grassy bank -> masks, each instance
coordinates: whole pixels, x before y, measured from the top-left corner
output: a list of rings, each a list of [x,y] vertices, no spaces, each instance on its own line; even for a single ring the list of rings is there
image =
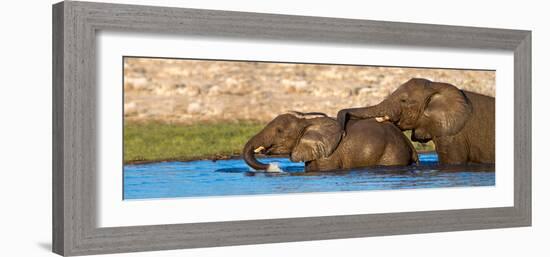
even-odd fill
[[[210,159],[240,154],[243,146],[249,138],[262,129],[263,125],[254,123],[227,123],[184,125],[153,123],[143,124],[137,123],[133,124],[132,123],[124,125],[124,159],[125,163],[144,161],[183,160]]]
[[[240,154],[244,145],[248,139],[262,129],[264,125],[257,123],[244,122],[242,123],[226,123],[183,125],[155,123],[126,123],[124,129],[124,163],[149,162],[171,160],[179,160],[184,161],[202,159],[216,159]],[[426,144],[422,144],[414,143],[415,148],[419,151],[429,151],[434,149],[432,143]],[[408,138],[410,132],[406,132]]]

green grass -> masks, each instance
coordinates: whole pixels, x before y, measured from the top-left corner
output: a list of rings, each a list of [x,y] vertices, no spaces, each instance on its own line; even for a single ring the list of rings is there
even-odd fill
[[[189,125],[166,124],[160,123],[126,123],[124,127],[124,163],[143,162],[149,162],[171,160],[179,160],[184,161],[191,160],[223,158],[240,154],[244,145],[251,137],[262,129],[264,125],[259,123],[243,122],[239,123],[209,123]],[[418,151],[433,151],[434,147],[432,142],[425,144],[413,142],[413,144]],[[410,131],[404,132],[410,139]]]
[[[429,141],[431,142],[425,143],[412,142],[413,145],[418,152],[435,151],[435,146],[433,143],[433,141]],[[407,136],[406,137],[410,139],[411,131],[406,131],[403,133]]]
[[[263,128],[262,124],[246,122],[244,123],[225,123],[184,125],[153,123],[142,124],[136,123],[125,124],[124,129],[124,159],[125,163],[144,161],[181,160],[214,159],[213,158],[240,154],[245,143],[251,137]]]

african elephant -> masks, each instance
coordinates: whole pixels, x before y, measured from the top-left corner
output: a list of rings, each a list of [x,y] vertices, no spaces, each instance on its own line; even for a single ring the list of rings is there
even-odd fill
[[[379,123],[373,119],[352,121],[346,128],[346,136],[342,138],[344,132],[336,120],[322,113],[307,113],[291,112],[278,116],[270,122],[257,134],[246,143],[243,150],[243,158],[248,165],[257,170],[266,170],[269,165],[259,162],[255,157],[255,153],[263,153],[267,155],[289,155],[291,162],[305,162],[305,168],[307,172],[345,169],[377,165],[407,165],[418,161],[417,154],[411,143],[396,126],[389,122]]]
[[[337,114],[337,119],[342,126],[346,126],[347,120],[374,118],[378,121],[390,121],[397,125],[401,130],[412,130],[411,139],[418,142],[426,142],[433,140],[441,164],[459,164],[471,162],[478,163],[494,163],[495,159],[495,98],[459,89],[451,84],[431,81],[426,79],[414,78],[402,85],[389,96],[379,104],[370,107],[343,109]]]

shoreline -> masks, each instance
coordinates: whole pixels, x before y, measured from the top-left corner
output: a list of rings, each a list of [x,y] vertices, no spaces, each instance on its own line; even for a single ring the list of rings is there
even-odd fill
[[[150,164],[154,163],[173,162],[181,162],[204,161],[210,161],[215,162],[221,160],[227,160],[242,159],[242,157],[239,153],[239,155],[225,155],[207,156],[191,158],[173,158],[157,160],[138,160],[124,161],[124,165],[131,165]],[[256,156],[260,158],[265,158],[269,157],[273,158],[288,157],[288,155],[269,155],[257,154]]]
[[[137,160],[123,161],[123,165],[134,165],[151,164],[155,163],[176,162],[181,162],[204,161],[210,161],[215,162],[221,160],[229,160],[242,159],[242,155],[224,155],[206,156],[191,158],[174,158],[154,160]],[[259,158],[279,158],[290,157],[287,155],[269,155],[257,154],[256,156]],[[436,152],[432,150],[417,150],[417,154],[425,153]]]

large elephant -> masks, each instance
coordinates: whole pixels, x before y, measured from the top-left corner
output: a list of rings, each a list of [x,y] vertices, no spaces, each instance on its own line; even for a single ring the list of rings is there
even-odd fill
[[[401,130],[412,130],[411,139],[418,142],[426,142],[433,140],[441,164],[459,164],[471,162],[480,163],[494,163],[495,159],[495,98],[459,89],[451,84],[431,81],[426,79],[413,78],[401,86],[382,102],[371,107],[344,109],[338,112],[337,118],[340,124],[345,127],[348,120],[374,118],[379,121],[390,121],[397,125]]]
[[[279,115],[248,141],[244,147],[243,152],[244,159],[249,166],[257,170],[266,170],[269,165],[260,162],[255,158],[255,154],[262,153],[269,155],[289,155],[292,162],[305,162],[305,171],[321,171],[345,169],[378,165],[407,165],[418,161],[416,151],[410,142],[395,125],[389,122],[381,123],[377,122],[373,119],[352,121],[348,125],[345,132],[347,136],[343,137],[344,132],[336,119],[328,117],[322,113],[306,113],[292,112],[285,114]]]

